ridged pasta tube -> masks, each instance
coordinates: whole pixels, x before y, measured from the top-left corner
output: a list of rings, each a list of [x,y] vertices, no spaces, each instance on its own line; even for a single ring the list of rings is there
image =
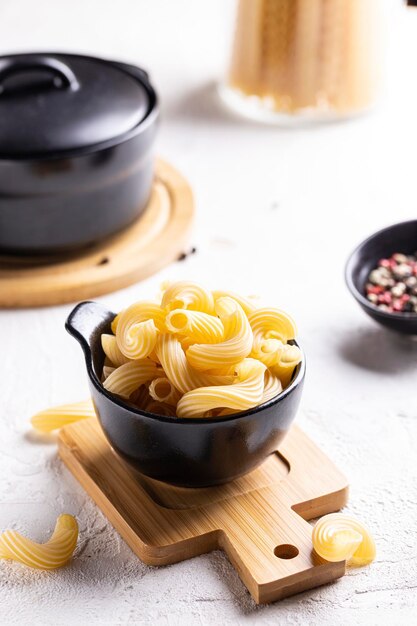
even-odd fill
[[[284,344],[296,337],[297,333],[297,329],[295,323],[288,314],[278,309],[272,308],[260,308],[249,314],[248,318],[255,337],[259,335],[265,339],[280,339]]]
[[[95,412],[91,400],[76,403],[61,405],[44,410],[34,415],[31,419],[31,423],[34,428],[41,432],[48,433],[80,420],[95,416]]]
[[[180,342],[173,334],[163,334],[158,337],[156,352],[166,376],[171,382],[181,393],[185,393],[191,390],[205,385],[230,384],[233,380],[233,376],[229,375],[216,375],[200,372],[194,369],[188,362]]]
[[[66,564],[72,556],[76,546],[78,535],[78,525],[76,520],[72,515],[64,514],[58,517],[54,531],[50,539],[44,544],[37,543],[23,536],[18,531],[5,531],[0,537],[0,558],[9,559],[16,561],[33,568],[48,570],[56,569]]]
[[[216,344],[196,344],[191,346],[187,351],[186,355],[189,362],[193,367],[199,370],[207,370],[232,365],[237,363],[249,355],[251,351],[253,342],[253,333],[247,317],[242,308],[236,301],[229,297],[223,297],[216,300],[216,311],[222,321],[224,328],[224,341]]]
[[[181,393],[185,393],[199,386],[199,376],[188,363],[181,345],[178,339],[170,334],[159,335],[156,347],[156,352],[165,374],[172,383]]]
[[[165,308],[169,311],[176,309],[181,309],[194,310],[210,314],[214,314],[214,301],[212,293],[208,290],[197,284],[189,281],[179,281],[167,286],[163,294],[162,299],[161,306]]]
[[[123,364],[129,362],[129,358],[126,357],[120,350],[117,344],[117,340],[115,336],[107,334],[101,334],[101,342],[104,353],[114,367],[118,367]]]
[[[176,389],[169,379],[165,377],[158,377],[153,380],[149,386],[149,394],[152,399],[158,402],[167,404],[175,407],[177,403],[181,396],[180,392]]]
[[[132,393],[136,390],[143,384],[159,376],[161,371],[154,362],[149,359],[137,360],[124,364],[111,373],[109,377],[104,381],[103,385],[107,391],[128,399]]]
[[[280,380],[267,369],[264,375],[264,389],[262,398],[259,404],[262,404],[274,398],[280,394],[282,390],[282,385]],[[206,414],[205,417],[216,417],[216,416],[220,417],[229,415],[235,412],[233,409],[224,408],[222,409],[214,410]]]
[[[211,315],[198,311],[194,311],[183,309],[175,309],[168,314],[166,318],[166,326],[169,332],[176,333],[180,335],[185,335],[191,343],[214,343],[219,342],[223,339],[224,331],[223,324],[217,316]]]
[[[143,359],[153,352],[156,342],[158,334],[158,330],[164,330],[165,313],[159,305],[152,302],[143,301],[135,304],[129,307],[120,313],[116,329],[116,334],[117,344],[122,354],[131,359]]]
[[[257,300],[246,297],[241,296],[232,291],[216,290],[212,292],[215,302],[221,298],[225,297],[229,297],[236,301],[242,308],[246,315],[250,314],[258,308],[256,301]]]
[[[285,344],[284,344],[278,339],[266,339],[258,334],[254,335],[254,340],[252,349],[250,356],[263,362],[268,367],[272,366],[279,362]]]
[[[203,417],[207,411],[222,407],[238,411],[242,411],[253,407],[259,404],[262,400],[264,389],[264,376],[266,368],[265,365],[256,360],[247,358],[242,361],[236,368],[238,382],[231,385],[203,387],[187,392],[180,400],[177,406],[177,415],[184,418]]]
[[[262,398],[261,403],[264,403],[272,399],[282,392],[282,384],[279,378],[273,374],[268,370],[266,370],[265,373],[264,385],[264,389]]]
[[[271,372],[281,379],[284,389],[290,383],[295,367],[300,363],[302,356],[301,350],[297,346],[289,344],[285,344],[281,353],[279,361],[277,364],[271,367]]]
[[[367,565],[375,559],[376,553],[375,543],[368,529],[362,523],[350,516],[339,513],[325,515],[317,522],[313,530],[312,536],[313,546],[317,554],[328,561],[346,561],[353,565]]]

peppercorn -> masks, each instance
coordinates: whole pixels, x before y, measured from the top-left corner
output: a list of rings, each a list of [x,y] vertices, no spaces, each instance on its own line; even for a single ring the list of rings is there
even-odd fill
[[[395,285],[395,286],[391,288],[391,294],[396,297],[400,297],[401,296],[405,293],[406,289],[406,287],[405,283],[401,282],[400,282]]]
[[[408,263],[403,263],[393,268],[393,275],[395,279],[400,280],[404,278],[406,278],[412,275],[412,269]]]
[[[405,283],[406,287],[411,288],[417,286],[417,277],[413,276],[409,276],[405,281]]]
[[[417,313],[417,251],[414,255],[397,252],[388,257],[379,259],[377,266],[369,274],[367,283],[365,285],[365,291],[368,301],[382,311],[400,313]]]
[[[392,255],[392,259],[396,261],[396,263],[400,264],[403,263],[407,263],[409,259],[406,255],[399,253],[397,253]]]

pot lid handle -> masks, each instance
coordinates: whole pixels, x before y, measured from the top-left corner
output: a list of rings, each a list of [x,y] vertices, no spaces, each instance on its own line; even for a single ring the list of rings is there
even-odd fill
[[[5,92],[5,83],[9,77],[22,73],[34,70],[43,70],[49,72],[53,77],[53,85],[58,88],[62,87],[71,89],[73,91],[79,88],[79,84],[75,75],[71,69],[64,62],[52,57],[41,55],[32,55],[23,57],[11,57],[0,61],[0,95]]]

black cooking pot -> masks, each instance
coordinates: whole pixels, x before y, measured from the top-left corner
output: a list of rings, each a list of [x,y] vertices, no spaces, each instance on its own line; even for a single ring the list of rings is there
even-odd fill
[[[72,54],[39,53],[6,56],[0,57],[0,252],[17,253],[45,253],[66,250],[90,244],[117,232],[131,223],[141,214],[149,198],[153,176],[153,148],[159,113],[157,96],[146,73],[140,68],[121,63]]]
[[[295,368],[293,379],[289,386],[275,398],[255,408],[222,418],[181,418],[160,416],[141,410],[108,392],[100,382],[104,356],[101,344],[101,334],[111,332],[110,325],[115,315],[96,302],[84,302],[76,306],[67,320],[66,327],[82,346],[85,356],[90,389],[96,413],[106,437],[116,452],[142,474],[161,481],[186,487],[202,487],[220,484],[230,481],[252,470],[273,453],[288,431],[296,414],[301,396],[305,371],[305,359]]]

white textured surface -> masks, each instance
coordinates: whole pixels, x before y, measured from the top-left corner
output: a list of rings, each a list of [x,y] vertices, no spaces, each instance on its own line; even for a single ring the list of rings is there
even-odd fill
[[[87,390],[81,352],[62,327],[70,307],[0,313],[0,530],[13,527],[41,540],[47,537],[60,511],[76,514],[81,530],[77,554],[70,566],[54,573],[42,573],[4,562],[0,563],[0,622],[22,624],[281,624],[411,624],[417,608],[417,468],[415,452],[417,444],[417,343],[389,334],[370,322],[349,296],[343,282],[343,264],[352,247],[368,233],[390,222],[416,217],[416,172],[417,92],[412,82],[415,76],[417,12],[402,20],[388,98],[372,116],[342,125],[296,131],[282,131],[239,121],[217,104],[212,84],[225,66],[232,2],[223,0],[209,2],[146,0],[2,0],[0,7],[0,52],[30,49],[69,49],[135,61],[150,69],[163,101],[163,118],[159,138],[159,153],[173,162],[187,175],[195,190],[199,214],[193,242],[198,248],[197,254],[141,284],[102,299],[116,310],[137,298],[153,294],[163,279],[187,277],[261,296],[291,311],[297,320],[308,359],[307,382],[298,421],[346,473],[352,483],[349,510],[368,522],[375,535],[379,558],[369,569],[353,570],[339,582],[266,607],[256,607],[224,555],[219,552],[160,569],[146,567],[130,551],[57,458],[55,442],[36,437],[27,426],[30,414],[48,405],[86,398]]]

